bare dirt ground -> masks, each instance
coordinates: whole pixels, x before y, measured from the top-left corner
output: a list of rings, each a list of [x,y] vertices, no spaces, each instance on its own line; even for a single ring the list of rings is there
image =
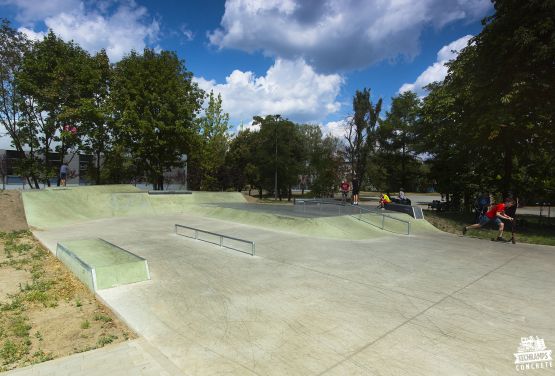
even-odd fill
[[[20,191],[12,190],[9,191],[5,190],[0,192],[0,232],[5,232],[23,230],[27,229],[28,227],[26,220]]]
[[[96,300],[94,295],[77,279],[65,267],[59,260],[37,242],[29,231],[5,231],[27,226],[22,209],[20,196],[11,192],[6,195],[1,191],[0,250],[0,372],[76,353],[135,338],[135,334],[109,310]],[[13,223],[6,224],[6,216]]]

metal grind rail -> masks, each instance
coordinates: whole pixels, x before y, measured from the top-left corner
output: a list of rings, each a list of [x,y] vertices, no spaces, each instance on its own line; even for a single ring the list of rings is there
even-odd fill
[[[358,206],[354,206],[330,200],[303,199],[301,200],[295,200],[294,204],[297,205],[302,204],[304,213],[306,210],[306,205],[318,205],[321,211],[322,205],[329,205],[338,206],[338,211],[340,215],[343,213],[350,215],[361,221],[386,231],[397,233],[397,232],[386,228],[386,220],[391,220],[399,222],[406,225],[406,235],[410,235],[411,227],[411,223],[408,221],[393,217],[386,214],[377,212]],[[374,215],[381,218],[380,224],[373,223],[367,220],[362,217],[363,214]]]
[[[254,256],[255,254],[255,242],[212,232],[203,230],[196,228],[178,224],[175,224],[175,233],[178,235],[187,237],[217,245],[223,248],[227,248]],[[250,252],[237,248],[233,247],[225,242],[226,239],[229,240],[250,245]],[[205,234],[211,236],[216,237],[220,240],[218,242],[203,238],[199,237],[199,234]],[[194,231],[194,235],[191,236],[184,234],[178,232],[178,228],[181,228],[189,230]]]

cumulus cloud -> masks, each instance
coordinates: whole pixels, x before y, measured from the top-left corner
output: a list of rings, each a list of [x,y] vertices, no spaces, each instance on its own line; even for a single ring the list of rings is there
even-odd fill
[[[424,96],[426,93],[425,86],[431,83],[441,81],[446,77],[448,70],[446,63],[456,58],[459,52],[467,46],[469,41],[472,37],[472,35],[467,35],[461,38],[460,38],[441,48],[437,54],[437,59],[435,63],[427,68],[424,72],[419,75],[414,83],[404,83],[399,90],[399,94],[407,91],[411,91],[415,93],[419,96]]]
[[[56,6],[48,7],[41,12],[35,11],[31,18],[29,4],[34,2],[29,0],[5,0],[19,7],[19,17],[25,17],[35,20],[41,19],[48,28],[52,30],[64,40],[72,40],[88,51],[94,53],[105,48],[111,61],[117,61],[132,50],[142,51],[148,43],[155,43],[161,31],[158,22],[150,16],[146,8],[138,5],[132,0],[116,2],[112,1],[82,2],[71,0],[61,0],[51,1]],[[34,39],[42,34],[29,27],[24,27],[19,29]]]
[[[321,125],[320,126],[321,131],[324,136],[329,135],[339,138],[340,140],[344,140],[346,134],[347,126],[347,122],[344,120],[337,121],[331,121]]]
[[[201,88],[208,92],[211,90],[222,95],[224,111],[229,112],[233,122],[242,122],[250,124],[252,116],[278,114],[298,122],[319,121],[324,119],[327,115],[335,113],[340,110],[340,104],[336,100],[344,78],[337,74],[324,75],[316,73],[304,60],[298,59],[293,61],[278,59],[268,70],[265,76],[257,77],[253,72],[236,70],[226,77],[226,82],[219,84],[212,80],[207,80],[202,77],[195,79]]]
[[[35,32],[35,31],[24,27],[20,27],[17,31],[21,32],[26,35],[29,39],[34,40],[42,40],[46,34],[45,32]]]
[[[28,24],[37,21],[41,21],[48,17],[54,16],[71,9],[78,8],[81,4],[80,0],[45,0],[41,1],[31,0],[0,0],[0,5],[7,5],[17,7],[17,12],[16,19],[23,24]]]
[[[349,70],[355,68],[363,68],[384,59],[394,59],[401,56],[411,59],[419,52],[419,41],[422,30],[429,26],[440,28],[449,23],[459,20],[474,20],[483,17],[491,7],[490,0],[422,0],[416,1],[398,0],[226,0],[225,12],[221,22],[221,27],[209,33],[210,42],[220,48],[230,48],[248,51],[262,51],[267,55],[290,59],[302,58],[309,64],[321,71]]]

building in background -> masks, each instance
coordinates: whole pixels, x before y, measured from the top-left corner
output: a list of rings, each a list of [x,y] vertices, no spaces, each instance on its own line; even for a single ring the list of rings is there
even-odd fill
[[[0,149],[0,175],[2,186],[20,186],[24,188],[28,187],[28,181],[17,173],[17,167],[19,162],[23,157],[19,151],[13,150]],[[72,157],[65,160],[68,165],[69,171],[67,180],[67,184],[74,185],[83,185],[90,184],[88,174],[88,170],[90,165],[95,162],[94,156],[83,154],[76,154]],[[58,172],[62,163],[60,153],[49,153],[49,159],[52,166],[57,171],[56,176],[50,179],[50,184],[55,187],[58,182]]]

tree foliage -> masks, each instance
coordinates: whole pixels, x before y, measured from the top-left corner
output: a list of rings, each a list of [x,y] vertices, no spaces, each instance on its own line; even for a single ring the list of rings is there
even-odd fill
[[[378,134],[380,154],[378,159],[380,164],[385,167],[381,172],[385,179],[383,190],[387,190],[403,188],[410,191],[417,189],[418,178],[420,173],[420,163],[417,158],[417,153],[415,147],[415,135],[420,107],[420,101],[415,93],[409,91],[400,94],[392,99],[391,107],[390,111],[386,112],[386,117],[380,124]]]
[[[367,172],[368,164],[371,153],[376,150],[377,142],[378,122],[382,106],[382,99],[380,98],[374,106],[370,98],[370,90],[365,88],[362,92],[357,90],[353,99],[353,115],[349,122],[349,126],[346,137],[347,144],[346,153],[348,161],[351,167],[351,173],[358,178],[360,184],[364,185]]]
[[[229,114],[223,111],[221,95],[210,92],[207,98],[208,102],[203,115],[197,119],[198,135],[198,140],[193,158],[193,166],[199,181],[196,185],[202,190],[219,190],[225,186],[225,173],[224,169],[225,157],[229,144],[229,137],[228,133],[230,129],[229,122]]]
[[[555,139],[553,119],[555,104],[555,29],[555,3],[547,0],[537,0],[522,2],[511,0],[496,0],[494,4],[496,13],[483,21],[484,28],[458,56],[455,60],[449,63],[449,72],[444,82],[431,85],[429,94],[424,100],[419,138],[422,150],[432,154],[432,173],[441,183],[443,189],[467,196],[469,192],[480,187],[502,192],[515,191],[523,195],[547,195],[553,188]]]
[[[195,133],[194,119],[202,104],[202,92],[192,80],[192,75],[185,67],[183,61],[179,60],[175,53],[167,51],[156,52],[145,48],[143,55],[133,52],[115,65],[111,91],[116,141],[122,144],[140,170],[144,172],[156,189],[164,189],[164,173],[173,167],[183,167],[182,155],[191,153],[191,147]]]

